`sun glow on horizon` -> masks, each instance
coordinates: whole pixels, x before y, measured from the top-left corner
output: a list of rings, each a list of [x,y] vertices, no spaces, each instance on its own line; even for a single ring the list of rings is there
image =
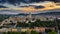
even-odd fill
[[[42,5],[46,8],[42,8],[36,9],[33,7],[32,6],[24,7],[20,8],[22,7],[18,8],[0,8],[0,10],[17,10],[27,12],[32,12],[39,11],[50,10],[56,9],[60,9],[60,6],[57,6],[56,3],[49,3]],[[39,4],[38,3],[38,5],[39,5]]]

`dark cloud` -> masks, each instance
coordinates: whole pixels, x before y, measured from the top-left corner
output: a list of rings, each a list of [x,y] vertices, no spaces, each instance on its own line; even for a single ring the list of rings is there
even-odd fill
[[[3,2],[8,2],[12,4],[17,3],[23,2],[26,3],[36,2],[45,1],[49,1],[60,2],[60,0],[0,0],[0,2],[5,3]]]
[[[51,0],[49,1],[60,2],[60,0]]]

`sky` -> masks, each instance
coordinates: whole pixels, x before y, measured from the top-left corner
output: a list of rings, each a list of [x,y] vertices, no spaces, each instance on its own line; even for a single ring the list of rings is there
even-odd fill
[[[19,6],[21,4],[22,5],[29,4],[33,3],[31,4],[37,3],[43,1],[49,1],[60,2],[60,0],[0,0],[0,5],[1,5],[11,8],[18,8],[20,7],[14,5],[18,4]],[[23,13],[23,12],[24,11],[16,11],[12,10],[14,11],[0,11],[0,14],[14,14]],[[31,12],[34,13],[39,13],[37,12]],[[25,13],[26,13],[28,12],[24,12]],[[42,4],[42,3],[41,2],[41,4]]]
[[[14,3],[25,2],[23,3],[35,2],[45,1],[49,1],[60,2],[60,0],[0,0],[0,2],[5,2]]]

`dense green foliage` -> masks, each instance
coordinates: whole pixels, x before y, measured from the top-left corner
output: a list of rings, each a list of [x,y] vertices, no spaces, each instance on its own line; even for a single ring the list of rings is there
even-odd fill
[[[1,22],[6,19],[10,17],[10,15],[0,15],[0,22]]]
[[[55,27],[55,25],[56,25],[54,21],[44,21],[36,20],[36,21],[32,23],[33,22],[25,23],[18,22],[17,27]]]
[[[5,32],[2,34],[20,34],[20,32]]]
[[[35,27],[56,27],[57,26],[60,30],[60,20],[58,19],[57,19],[53,21],[43,21],[37,20],[34,22],[24,23],[26,22],[20,23],[22,22],[18,22],[17,27],[32,27],[30,28]]]
[[[25,32],[21,32],[21,34],[28,34]]]
[[[4,32],[1,34],[28,34],[26,33],[35,34],[39,34],[39,33],[35,31],[30,31],[32,32]]]
[[[26,34],[30,32],[28,32],[4,32],[1,34]],[[39,33],[35,31],[31,31],[30,34],[41,34],[43,33]],[[57,34],[57,32],[53,31],[49,32],[47,33],[49,34]]]
[[[31,34],[39,34],[39,33],[35,31],[31,31]]]
[[[57,32],[53,31],[52,31],[47,34],[57,34]]]
[[[60,19],[55,20],[57,21],[58,28],[60,29]]]

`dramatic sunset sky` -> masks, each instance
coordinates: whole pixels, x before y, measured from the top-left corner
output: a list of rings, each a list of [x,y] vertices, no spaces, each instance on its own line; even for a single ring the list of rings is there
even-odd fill
[[[32,5],[35,5],[37,6],[41,4],[49,3],[49,2],[43,2],[44,1],[60,2],[60,0],[0,0],[0,14],[18,14],[18,13],[28,13],[28,12],[32,12],[32,13],[39,13],[39,12],[43,12],[41,10],[50,10],[51,9],[59,8],[60,9],[60,6],[56,6],[52,8],[51,7],[43,8],[43,9],[35,9],[34,7],[31,7],[31,6],[28,7],[23,7],[22,9],[21,7],[18,7],[22,5],[25,6],[25,5],[31,5],[32,4]],[[9,10],[8,8],[12,8],[10,11],[1,11],[3,9],[5,10],[6,7]],[[18,10],[18,11],[15,11],[15,10]],[[44,11],[44,12],[47,12],[47,11]],[[4,8],[1,7],[4,7]],[[20,5],[18,6],[18,5]],[[54,5],[54,4],[53,5]],[[45,6],[45,5],[44,6]],[[2,8],[2,9],[1,8]],[[39,11],[39,12],[38,11]]]

